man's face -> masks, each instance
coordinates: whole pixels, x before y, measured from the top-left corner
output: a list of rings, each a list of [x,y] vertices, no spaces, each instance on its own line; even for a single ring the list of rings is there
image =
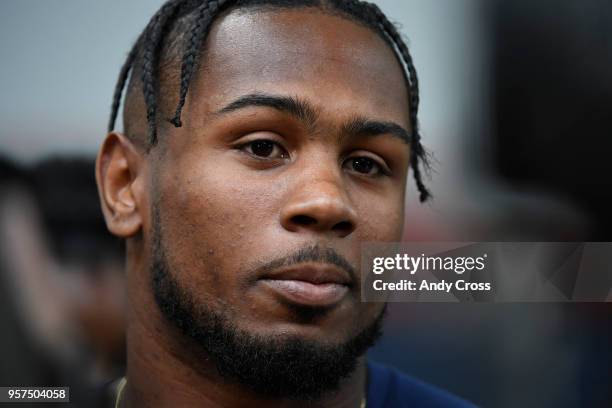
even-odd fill
[[[192,83],[183,115],[183,128],[166,130],[153,170],[151,201],[159,216],[144,221],[145,242],[152,246],[152,232],[156,227],[163,238],[159,242],[169,271],[194,304],[222,315],[237,329],[261,338],[297,338],[324,344],[344,344],[378,318],[384,305],[360,302],[360,243],[368,241],[396,241],[402,237],[404,195],[410,152],[401,132],[410,128],[407,87],[401,67],[389,46],[371,30],[341,17],[300,9],[288,11],[234,11],[213,25],[197,78]]]

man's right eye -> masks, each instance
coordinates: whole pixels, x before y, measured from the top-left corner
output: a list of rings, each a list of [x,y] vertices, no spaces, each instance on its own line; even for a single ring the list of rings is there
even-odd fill
[[[269,140],[263,139],[255,140],[241,145],[241,149],[251,155],[257,158],[264,159],[285,159],[289,158],[289,155],[283,147],[279,143]]]

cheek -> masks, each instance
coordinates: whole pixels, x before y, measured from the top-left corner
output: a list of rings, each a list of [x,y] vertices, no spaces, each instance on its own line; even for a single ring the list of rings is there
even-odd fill
[[[213,285],[209,292],[231,294],[229,289],[238,284],[241,260],[257,256],[264,232],[272,225],[275,219],[274,207],[271,203],[275,202],[274,194],[276,190],[257,182],[257,178],[249,177],[238,167],[232,165],[230,161],[211,157],[201,160],[185,160],[163,181],[162,202],[162,217],[164,221],[164,239],[170,261],[177,274],[182,274],[187,279],[191,279],[191,284]]]
[[[357,232],[359,241],[374,241],[385,242],[400,241],[402,236],[403,223],[404,219],[404,206],[403,191],[395,191],[383,196],[379,195],[375,196],[367,193],[355,194],[354,202],[359,216],[359,225]]]

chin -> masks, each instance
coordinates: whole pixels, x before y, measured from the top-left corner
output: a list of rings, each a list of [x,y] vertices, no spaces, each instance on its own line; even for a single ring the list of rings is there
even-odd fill
[[[345,342],[351,337],[357,334],[377,318],[373,315],[367,322],[360,317],[368,314],[348,301],[346,303],[332,307],[321,308],[305,307],[301,305],[281,303],[269,309],[267,314],[263,309],[259,308],[256,316],[249,316],[248,310],[244,315],[238,310],[231,318],[237,326],[248,332],[258,336],[275,337],[279,338],[288,337],[298,337],[304,340],[313,340],[329,344]]]

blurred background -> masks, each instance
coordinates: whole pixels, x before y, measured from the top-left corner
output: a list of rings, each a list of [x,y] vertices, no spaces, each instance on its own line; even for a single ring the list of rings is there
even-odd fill
[[[606,0],[378,0],[380,7],[403,28],[421,79],[421,126],[424,144],[435,156],[429,184],[435,197],[432,203],[420,205],[411,179],[408,189],[405,240],[427,241],[612,241],[612,216],[609,210],[612,197],[612,45],[612,4]],[[107,233],[100,213],[93,173],[93,158],[104,135],[116,76],[133,41],[162,0],[54,0],[4,0],[0,2],[0,284],[0,385],[71,385],[72,399],[90,407],[98,386],[121,375],[124,369],[123,288],[123,245]],[[371,351],[371,357],[450,390],[484,407],[612,407],[612,303],[450,304],[393,304],[390,308],[384,339]]]

